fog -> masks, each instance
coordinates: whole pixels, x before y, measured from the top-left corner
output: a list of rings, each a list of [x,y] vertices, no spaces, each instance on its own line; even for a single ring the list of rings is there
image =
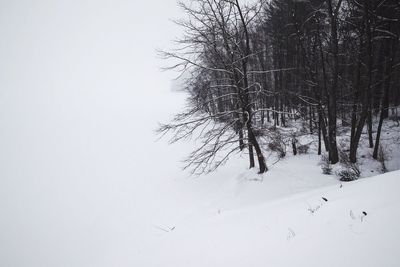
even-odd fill
[[[0,244],[0,266],[129,266],[140,263],[140,251],[154,236],[153,224],[169,217],[174,209],[166,210],[179,200],[179,188],[174,185],[176,178],[185,176],[180,170],[179,160],[185,155],[190,145],[168,147],[165,141],[157,141],[154,131],[159,122],[165,121],[183,105],[183,94],[171,93],[171,80],[176,74],[160,72],[160,67],[164,64],[156,55],[155,49],[167,49],[178,32],[177,27],[169,20],[178,14],[175,0],[151,1],[98,0],[62,1],[26,1],[17,0],[0,2]]]

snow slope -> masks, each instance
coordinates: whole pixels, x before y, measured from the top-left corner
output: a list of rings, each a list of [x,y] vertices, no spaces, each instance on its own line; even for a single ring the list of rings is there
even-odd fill
[[[164,233],[160,240],[151,250],[151,257],[147,259],[147,266],[343,266],[399,266],[398,249],[400,245],[400,232],[398,228],[398,222],[400,218],[400,197],[398,190],[400,183],[400,172],[398,171],[350,183],[338,184],[259,203],[258,205],[228,209],[215,205],[203,216],[193,218],[175,226],[172,231]],[[267,175],[264,181],[272,187],[270,191],[281,189],[285,187],[273,186],[274,181],[286,177]],[[269,198],[267,189],[264,198]],[[246,197],[251,197],[252,193]]]

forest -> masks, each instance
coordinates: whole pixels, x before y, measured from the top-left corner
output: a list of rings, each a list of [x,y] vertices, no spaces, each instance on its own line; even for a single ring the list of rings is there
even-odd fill
[[[230,155],[241,151],[248,155],[249,168],[258,167],[259,173],[267,172],[266,154],[276,151],[284,158],[287,145],[295,154],[305,149],[297,140],[302,135],[314,135],[318,148],[318,154],[326,154],[328,164],[336,164],[344,154],[350,164],[356,164],[358,159],[357,153],[362,135],[367,136],[369,148],[373,150],[373,158],[378,160],[382,152],[380,145],[383,122],[392,116],[398,118],[396,107],[400,104],[400,59],[399,48],[400,26],[400,2],[396,0],[289,0],[263,0],[245,4],[235,0],[193,0],[178,3],[185,14],[185,18],[175,21],[184,32],[183,36],[174,41],[175,49],[159,53],[171,64],[166,68],[178,71],[183,82],[181,88],[188,96],[186,108],[169,123],[161,125],[158,131],[162,134],[172,134],[171,143],[193,137],[200,139],[199,146],[185,159],[185,166],[197,174],[213,171],[228,160]],[[339,130],[349,136],[345,151],[341,151],[338,147]]]

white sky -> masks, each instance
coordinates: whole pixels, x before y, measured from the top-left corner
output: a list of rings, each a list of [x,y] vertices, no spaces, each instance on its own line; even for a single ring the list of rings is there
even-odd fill
[[[169,20],[177,15],[176,0],[150,1],[99,0],[59,1],[50,0],[30,1],[13,0],[0,2],[0,150],[0,173],[5,176],[15,174],[15,169],[24,168],[35,168],[39,165],[47,166],[54,161],[64,161],[67,156],[85,153],[90,153],[92,148],[101,149],[100,140],[107,148],[114,149],[120,139],[126,141],[123,135],[129,133],[129,142],[126,147],[144,136],[149,137],[150,131],[154,130],[156,120],[163,121],[170,112],[164,111],[168,106],[168,101],[163,100],[164,94],[169,94],[171,74],[160,72],[161,60],[157,59],[155,49],[167,47],[178,30]],[[92,141],[94,147],[87,147]],[[140,145],[144,140],[138,140]]]
[[[178,33],[176,26],[168,20],[178,15],[175,0],[145,1],[129,0],[14,0],[10,1],[0,0],[0,266],[131,266],[137,259],[138,247],[148,239],[149,226],[156,218],[164,216],[163,207],[174,201],[174,193],[168,196],[170,188],[161,182],[172,178],[180,171],[178,162],[188,151],[178,146],[171,147],[162,142],[155,143],[154,131],[158,121],[166,121],[173,112],[181,107],[182,95],[170,93],[170,80],[174,75],[159,72],[162,61],[156,58],[155,48],[166,48]]]

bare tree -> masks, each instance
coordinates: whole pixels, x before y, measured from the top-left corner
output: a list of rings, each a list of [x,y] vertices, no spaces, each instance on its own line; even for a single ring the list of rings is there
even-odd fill
[[[229,155],[237,150],[242,150],[246,144],[249,154],[250,168],[254,167],[254,147],[259,165],[259,172],[262,173],[268,170],[261,147],[254,132],[253,123],[253,110],[250,100],[250,90],[254,85],[249,83],[248,76],[248,60],[252,56],[248,28],[251,18],[256,15],[257,7],[243,7],[236,1],[199,0],[190,2],[190,4],[180,3],[181,8],[189,15],[188,21],[177,21],[185,30],[185,37],[176,42],[182,46],[173,52],[160,52],[165,58],[179,60],[179,62],[170,68],[180,68],[184,72],[191,72],[195,77],[193,82],[187,84],[187,91],[192,94],[191,104],[188,111],[177,116],[172,124],[167,124],[160,127],[159,132],[164,132],[174,131],[173,142],[192,135],[199,127],[203,127],[198,133],[203,140],[203,144],[191,154],[187,166],[194,166],[194,170],[202,172],[206,170],[206,166],[214,166],[208,169],[213,170],[225,162]],[[217,160],[217,153],[225,154],[221,160]],[[200,102],[200,106],[193,104]]]
[[[352,163],[357,162],[357,153],[366,124],[369,143],[373,147],[372,122],[374,112],[380,112],[374,150],[378,151],[384,119],[388,117],[389,107],[400,103],[400,84],[399,27],[400,4],[395,0],[364,1],[348,0],[309,0],[303,1],[263,0],[251,5],[240,4],[238,0],[187,0],[179,5],[187,15],[187,19],[175,22],[184,29],[184,36],[176,41],[176,50],[161,52],[162,56],[175,62],[170,68],[179,70],[186,78],[183,89],[188,93],[188,104],[186,110],[174,118],[173,122],[160,126],[159,133],[172,133],[172,143],[195,135],[201,142],[200,146],[191,154],[186,162],[197,174],[213,170],[225,162],[231,154],[239,151],[248,153],[250,169],[258,163],[260,174],[268,170],[263,152],[270,147],[271,137],[284,132],[285,127],[303,126],[301,130],[318,136],[318,154],[322,153],[323,143],[329,155],[330,163],[335,164],[339,159],[337,144],[338,129],[350,130],[349,158]]]

